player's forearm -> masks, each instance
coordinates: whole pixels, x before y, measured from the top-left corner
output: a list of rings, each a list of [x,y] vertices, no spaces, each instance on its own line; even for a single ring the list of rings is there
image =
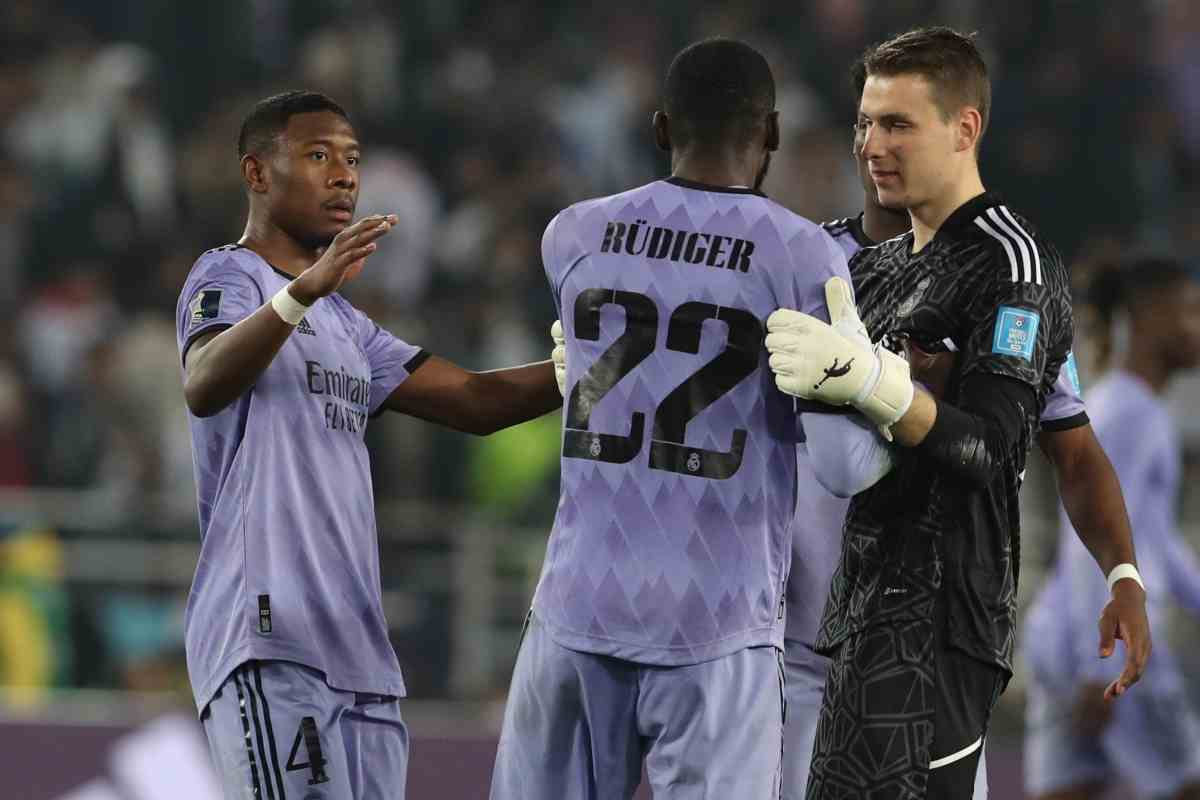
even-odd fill
[[[914,383],[913,400],[907,411],[890,429],[895,441],[902,446],[914,447],[923,442],[936,423],[938,405],[936,400],[923,386]]]
[[[1120,563],[1136,563],[1130,523],[1117,475],[1088,424],[1068,431],[1042,433],[1039,440],[1043,450],[1053,464],[1062,502],[1074,529],[1105,575]]]
[[[562,406],[562,399],[555,380],[553,363],[549,360],[528,365],[485,372],[472,372],[433,355],[420,368],[396,388],[384,402],[384,408],[476,435],[488,435],[504,428],[533,419]]]
[[[910,427],[902,427],[899,434],[893,425],[893,435],[900,444],[919,447],[922,453],[948,469],[956,476],[975,487],[986,487],[997,475],[1016,448],[1034,395],[1031,388],[1014,380],[995,375],[978,375],[968,379],[961,387],[957,406],[937,401],[920,389],[913,398],[918,418]],[[911,408],[905,417],[915,412]],[[924,436],[917,436],[924,429]]]
[[[548,360],[527,365],[471,374],[469,396],[475,399],[470,403],[471,432],[486,435],[539,417],[551,411],[561,409],[563,400],[556,383],[552,361]]]
[[[250,389],[272,361],[295,328],[283,320],[268,302],[248,317],[206,341],[197,341],[187,353],[184,393],[189,410],[198,417],[207,417],[219,413]]]

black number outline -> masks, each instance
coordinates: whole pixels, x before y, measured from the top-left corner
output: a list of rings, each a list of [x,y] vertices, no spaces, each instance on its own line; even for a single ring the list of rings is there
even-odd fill
[[[285,769],[289,772],[307,769],[311,770],[311,777],[308,781],[308,785],[316,785],[328,782],[329,780],[324,768],[328,761],[324,758],[314,717],[307,716],[302,718]],[[296,763],[296,758],[302,742],[305,747],[308,761],[301,763]]]
[[[730,450],[724,451],[687,446],[684,441],[688,422],[758,370],[765,333],[761,321],[750,311],[691,300],[676,308],[668,324],[666,348],[678,352],[698,354],[705,319],[724,321],[728,330],[724,349],[673,389],[655,410],[648,467],[713,480],[730,479],[741,467],[748,430],[736,427],[732,433]],[[567,404],[562,456],[614,463],[628,463],[642,451],[645,423],[643,412],[632,412],[628,435],[592,432],[589,427],[592,408],[623,378],[651,354],[656,346],[658,309],[653,300],[638,292],[595,288],[583,290],[575,299],[574,331],[577,339],[593,341],[600,339],[600,310],[609,303],[625,308],[625,328],[572,388]]]
[[[600,311],[604,305],[615,304],[625,309],[625,327],[620,336],[604,351],[572,389],[567,406],[563,446],[563,457],[581,458],[612,463],[627,463],[637,456],[642,447],[645,420],[643,412],[633,412],[628,435],[596,433],[589,430],[591,410],[619,381],[654,351],[657,332],[658,308],[651,299],[640,293],[607,289],[588,289],[578,294],[574,306],[574,331],[577,339],[595,341],[600,338]]]
[[[757,370],[765,333],[760,320],[750,312],[740,309],[693,301],[682,304],[673,312],[668,326],[667,349],[694,354],[699,352],[704,320],[713,319],[725,322],[727,330],[726,346],[719,354],[682,382],[661,401],[654,417],[649,464],[651,468],[718,480],[731,478],[741,466],[748,430],[736,427],[732,433],[730,450],[724,452],[685,445],[686,428],[690,421]]]

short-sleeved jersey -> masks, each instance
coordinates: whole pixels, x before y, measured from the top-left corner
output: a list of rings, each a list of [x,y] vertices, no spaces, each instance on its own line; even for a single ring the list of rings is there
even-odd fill
[[[942,598],[949,643],[981,660],[1011,671],[1019,549],[1018,491],[1026,460],[1047,396],[1068,356],[1072,340],[1072,315],[1066,271],[1057,252],[1025,221],[988,192],[964,204],[947,219],[931,242],[914,255],[912,232],[863,251],[850,262],[861,315],[874,341],[882,339],[895,349],[906,335],[931,352],[941,347],[960,353],[943,398],[953,406],[963,381],[974,375],[996,375],[1028,385],[1034,405],[1025,409],[1021,434],[987,488],[973,488],[916,448],[897,450],[897,467],[875,486],[852,499],[845,524],[842,551],[816,647],[829,653],[850,634],[897,619],[933,617],[938,599]]]
[[[823,286],[833,276],[849,277],[841,251],[819,227],[751,190],[712,188],[674,178],[567,208],[550,223],[543,238],[543,260],[566,336],[569,389],[565,397],[561,497],[533,609],[561,645],[647,664],[682,665],[716,658],[749,646],[782,644],[784,590],[790,557],[790,526],[795,505],[797,421],[792,400],[776,390],[764,347],[765,319],[780,306],[828,318]]]
[[[286,659],[320,670],[334,688],[401,696],[405,689],[383,616],[379,557],[370,467],[363,437],[368,418],[424,358],[424,352],[391,336],[336,293],[315,303],[252,388],[223,411],[203,419],[189,414],[199,510],[201,551],[188,602],[185,625],[187,663],[196,701],[201,711],[235,666],[250,659]],[[248,248],[228,246],[206,252],[195,262],[177,304],[177,337],[182,357],[199,335],[232,326],[255,311],[292,280]]]

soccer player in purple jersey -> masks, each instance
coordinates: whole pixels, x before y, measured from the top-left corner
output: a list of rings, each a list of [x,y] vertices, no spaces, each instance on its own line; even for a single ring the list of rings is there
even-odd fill
[[[1072,337],[1070,299],[1061,258],[1032,227],[982,188],[977,161],[978,144],[987,124],[990,90],[986,67],[970,38],[944,28],[915,30],[870,49],[859,114],[863,148],[881,202],[908,208],[914,230],[857,256],[851,269],[864,307],[862,319],[847,298],[828,324],[785,309],[771,316],[767,344],[779,387],[798,396],[856,408],[895,437],[894,471],[850,504],[841,558],[815,648],[834,657],[822,706],[807,796],[814,799],[876,793],[912,798],[962,798],[970,793],[991,708],[1011,673],[1018,547],[1017,495],[1025,460],[1048,394],[1067,358]],[[1135,582],[1131,541],[1109,541],[1096,557],[1118,584],[1102,619],[1102,648],[1111,652],[1114,635],[1126,638],[1135,655],[1107,693],[1121,694],[1137,679],[1150,645],[1142,592]],[[907,364],[894,354],[902,339],[961,352],[941,399],[913,385]],[[880,344],[873,350],[842,342],[843,335],[859,342],[864,326]],[[895,691],[871,692],[869,687],[886,685]]]
[[[404,798],[409,739],[397,703],[406,692],[384,619],[371,476],[363,436],[367,420],[388,409],[481,435],[542,415],[562,404],[550,362],[485,373],[471,373],[391,336],[336,293],[362,266],[397,218],[379,215],[351,223],[358,194],[360,146],[344,109],[320,93],[290,92],[260,101],[243,122],[238,144],[249,199],[249,218],[241,241],[203,253],[187,278],[177,305],[177,331],[192,438],[202,545],[186,613],[186,651],[195,700],[227,798]]]
[[[803,799],[829,660],[812,649],[840,549],[840,533],[849,501],[834,496],[817,483],[803,479],[812,472],[807,450],[798,450],[799,494],[794,529],[792,566],[788,584],[788,615],[784,641],[789,713],[786,722],[783,800]],[[1118,479],[1093,431],[1080,393],[1073,355],[1064,365],[1042,412],[1038,443],[1053,466],[1066,511],[1089,545],[1129,538],[1129,524]],[[906,233],[912,226],[907,209],[883,207],[863,157],[861,129],[857,127],[851,152],[864,190],[864,210],[856,217],[823,224],[851,262],[860,250]],[[913,376],[940,398],[957,354],[949,351],[926,353],[910,343],[908,353]],[[981,754],[973,800],[983,800],[987,795],[985,759]],[[853,77],[856,97],[861,95],[866,76],[861,60],[855,67]]]
[[[1114,667],[1097,657],[1091,628],[1110,591],[1087,552],[1064,519],[1056,564],[1027,616],[1024,640],[1030,680],[1027,710],[1026,789],[1040,800],[1083,800],[1103,796],[1108,784],[1122,778],[1133,785],[1140,796],[1182,800],[1200,798],[1200,720],[1187,702],[1183,675],[1167,646],[1160,641],[1136,692],[1114,704],[1103,702],[1103,688],[1113,679]],[[1115,308],[1127,312],[1130,325],[1129,345],[1120,363],[1089,391],[1088,398],[1097,434],[1112,459],[1128,497],[1139,563],[1146,583],[1147,604],[1152,626],[1164,625],[1171,600],[1200,616],[1200,562],[1178,532],[1178,517],[1181,483],[1181,443],[1163,394],[1174,377],[1200,365],[1200,279],[1176,260],[1144,257],[1098,279],[1091,293],[1093,302],[1110,321]]]
[[[783,717],[780,653],[796,479],[797,418],[790,400],[774,388],[764,349],[764,320],[775,302],[829,319],[824,283],[849,280],[841,251],[819,227],[767,199],[757,190],[779,138],[773,79],[765,58],[745,44],[717,38],[689,46],[674,59],[666,76],[664,110],[655,115],[656,143],[671,154],[672,177],[614,196],[581,202],[557,214],[543,237],[543,260],[562,319],[565,397],[561,498],[508,700],[492,786],[493,800],[631,797],[644,764],[656,798],[775,798],[779,791]],[[800,413],[806,445],[829,455],[816,461],[816,479],[840,494],[851,495],[881,477],[856,470],[856,452],[881,438],[875,428],[848,414]]]

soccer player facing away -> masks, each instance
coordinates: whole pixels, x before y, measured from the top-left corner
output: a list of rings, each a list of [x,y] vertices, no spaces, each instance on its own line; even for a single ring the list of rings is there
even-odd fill
[[[1019,538],[1018,488],[1044,402],[1070,352],[1073,325],[1065,269],[1053,248],[981,184],[976,151],[987,121],[990,90],[985,66],[971,39],[943,27],[909,32],[869,50],[859,116],[863,153],[882,205],[907,207],[914,230],[855,256],[854,275],[864,319],[836,286],[830,290],[832,325],[786,310],[771,316],[767,343],[780,388],[807,399],[854,406],[895,437],[892,473],[850,503],[840,559],[814,649],[833,658],[815,740],[808,798],[841,798],[875,793],[900,798],[960,798],[970,796],[990,712],[1011,673]],[[1125,638],[1136,655],[1107,691],[1119,695],[1137,678],[1150,646],[1143,591],[1134,580],[1118,580],[1102,620],[1102,647],[1111,653],[1114,634]],[[928,353],[937,343],[959,354],[939,400],[911,383],[907,364],[892,352],[906,339]],[[1110,577],[1137,575],[1129,540],[1093,553]],[[854,345],[864,324],[877,348]]]
[[[177,326],[195,463],[202,545],[185,617],[189,679],[227,798],[403,798],[409,742],[397,701],[406,692],[382,610],[379,556],[368,455],[362,438],[368,419],[386,410],[399,411],[480,435],[541,415],[561,404],[550,362],[487,373],[468,372],[393,337],[336,293],[361,268],[396,217],[376,216],[351,223],[357,197],[360,148],[345,111],[320,93],[290,92],[260,101],[244,121],[239,139],[240,165],[249,195],[249,218],[240,243],[209,250],[197,260],[179,296]]]
[[[741,42],[715,38],[691,45],[676,56],[667,72],[663,110],[653,118],[656,142],[671,154],[672,177],[614,196],[581,202],[557,214],[543,234],[543,261],[562,320],[567,358],[560,503],[511,685],[490,795],[497,800],[548,800],[632,797],[644,763],[655,798],[775,798],[779,791],[783,712],[780,652],[796,478],[797,421],[791,398],[776,390],[766,361],[765,320],[776,303],[827,319],[824,284],[832,277],[848,280],[843,253],[819,227],[770,201],[757,190],[779,137],[773,78],[763,55]],[[879,433],[847,414],[800,414],[805,436],[835,454],[821,461],[819,478],[850,494],[875,478],[855,475],[850,454]]]
[[[1114,668],[1097,657],[1090,628],[1110,594],[1105,581],[1065,521],[1055,566],[1024,623],[1025,658],[1029,667],[1025,771],[1027,792],[1043,800],[1084,800],[1102,796],[1110,783],[1125,779],[1141,797],[1200,798],[1200,722],[1189,704],[1183,675],[1171,653],[1160,643],[1136,692],[1112,705],[1102,699],[1103,687],[1114,678]],[[1129,346],[1120,363],[1089,391],[1088,400],[1097,434],[1111,458],[1129,499],[1139,563],[1145,577],[1150,617],[1154,625],[1164,624],[1171,599],[1200,616],[1200,562],[1178,532],[1182,452],[1180,438],[1162,395],[1174,377],[1200,364],[1200,283],[1195,273],[1169,258],[1140,258],[1119,271],[1098,277],[1092,301],[1111,319],[1114,307],[1124,310],[1130,322]]]
[[[785,634],[785,668],[787,692],[783,800],[799,800],[804,797],[829,660],[812,649],[839,554],[842,528],[849,500],[834,496],[811,478],[813,470],[806,447],[798,450],[798,499],[793,538],[793,559],[788,585],[788,613]],[[1103,551],[1130,538],[1129,522],[1117,477],[1091,426],[1080,390],[1073,356],[1069,355],[1041,414],[1038,443],[1053,467],[1065,508],[1086,547]],[[864,191],[864,207],[859,216],[822,224],[845,252],[855,279],[855,256],[863,249],[906,233],[912,227],[907,209],[882,207],[862,153],[862,129],[857,126],[852,152]],[[910,340],[906,347],[913,376],[940,398],[956,356],[943,345],[927,344],[934,353],[926,353]],[[982,747],[973,800],[987,798],[985,755]],[[859,61],[854,70],[855,97],[861,97],[866,70]],[[1094,638],[1094,631],[1087,625],[1080,633]],[[1094,572],[1095,561],[1088,562]]]

